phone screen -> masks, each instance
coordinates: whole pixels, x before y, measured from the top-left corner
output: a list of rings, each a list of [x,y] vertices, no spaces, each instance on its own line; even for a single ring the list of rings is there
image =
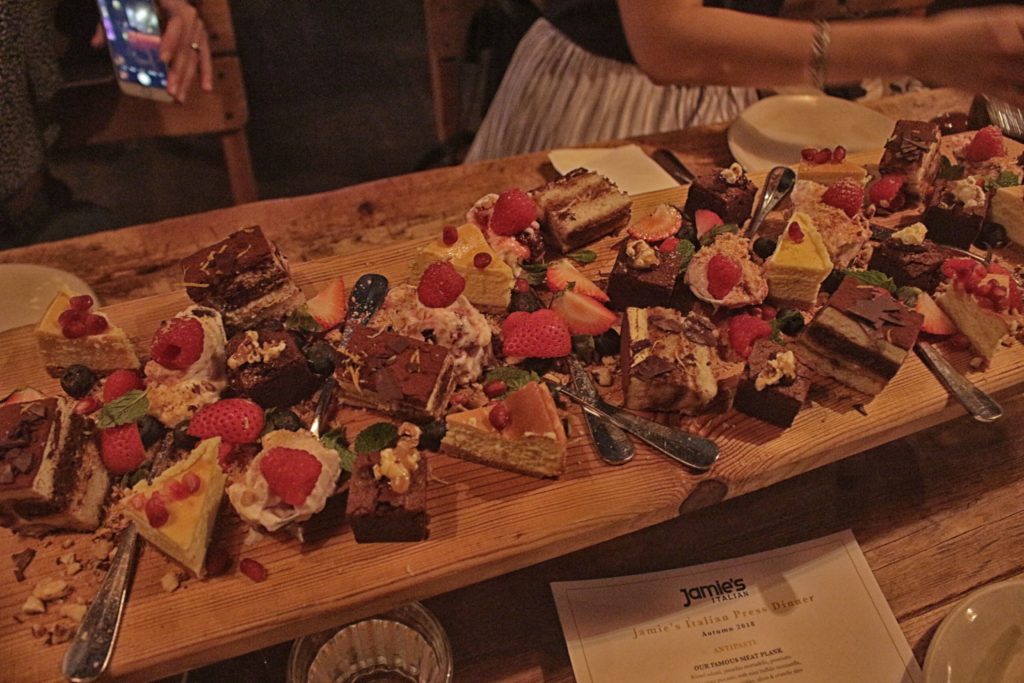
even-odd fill
[[[159,57],[161,34],[158,14],[152,0],[97,0],[116,75],[121,81],[152,88],[167,89],[167,66]]]

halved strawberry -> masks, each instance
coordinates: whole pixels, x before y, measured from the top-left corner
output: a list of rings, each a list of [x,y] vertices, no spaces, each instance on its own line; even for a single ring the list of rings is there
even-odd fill
[[[101,459],[106,467],[112,474],[121,475],[135,470],[145,459],[145,451],[137,424],[134,422],[101,430]]]
[[[925,292],[921,292],[916,301],[915,310],[925,317],[921,330],[929,334],[939,336],[948,336],[956,333],[958,329],[951,319],[940,309],[930,295]]]
[[[307,309],[314,319],[326,330],[330,330],[344,321],[347,311],[347,297],[343,279],[340,275],[315,296],[307,301]]]
[[[603,302],[609,301],[608,295],[582,273],[567,259],[560,259],[548,265],[546,276],[547,285],[550,290],[557,292],[566,289],[570,283],[574,283],[573,291]]]
[[[227,398],[202,407],[191,420],[188,430],[189,435],[202,439],[220,436],[224,441],[234,444],[243,444],[255,442],[259,438],[264,426],[264,411],[259,405],[247,399],[237,398]]]
[[[673,206],[666,204],[659,204],[651,214],[633,223],[627,228],[627,232],[631,237],[651,242],[656,242],[667,238],[675,234],[681,226],[682,220],[680,212]]]
[[[730,347],[739,357],[748,358],[754,342],[761,338],[771,336],[772,328],[770,324],[759,317],[748,314],[739,314],[728,319],[728,338]]]
[[[703,237],[711,231],[714,227],[725,224],[723,220],[717,213],[707,209],[697,209],[694,213],[694,224],[698,239]]]
[[[30,387],[18,388],[12,392],[0,402],[0,405],[5,405],[33,401],[45,398],[42,393]]]
[[[531,313],[517,312],[508,316],[502,326],[503,348],[505,356],[543,358],[554,358],[568,355],[571,351],[571,333],[566,323],[560,315],[550,309],[541,309]]]
[[[102,397],[104,402],[108,403],[133,390],[143,388],[144,384],[141,376],[136,371],[125,369],[116,369],[108,376],[103,385]]]
[[[550,307],[563,318],[572,334],[579,334],[596,335],[604,333],[618,320],[619,316],[595,300],[572,291],[567,290],[553,300]]]

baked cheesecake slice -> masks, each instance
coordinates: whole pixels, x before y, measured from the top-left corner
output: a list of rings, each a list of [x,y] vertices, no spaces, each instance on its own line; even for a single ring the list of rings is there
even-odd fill
[[[216,437],[203,441],[183,460],[170,467],[150,482],[140,481],[126,495],[123,507],[126,517],[132,521],[141,535],[165,554],[199,577],[204,575],[204,560],[224,490],[225,477],[218,462],[220,438]]]
[[[429,265],[438,261],[448,261],[465,280],[464,296],[473,304],[483,310],[491,312],[504,312],[508,307],[515,278],[512,268],[499,256],[488,242],[481,229],[472,223],[466,223],[457,228],[455,241],[451,244],[445,244],[445,233],[421,249],[412,263],[410,281],[418,282]]]
[[[538,477],[556,477],[563,473],[567,438],[555,404],[548,389],[535,382],[531,382],[494,404],[463,412],[451,413],[446,417],[447,431],[441,443],[442,453],[495,467]]]
[[[794,213],[778,240],[775,251],[767,263],[765,271],[769,298],[780,305],[809,309],[815,305],[820,286],[832,270],[832,262],[827,248],[812,219],[806,213]]]
[[[924,319],[922,315],[909,309],[885,289],[864,284],[854,277],[847,276],[798,339],[796,350],[797,358],[822,375],[830,377],[844,385],[871,396],[878,394],[896,374],[916,340]]]
[[[47,370],[53,377],[58,377],[66,367],[76,364],[84,365],[99,373],[105,373],[119,368],[136,369],[140,367],[140,362],[131,341],[123,329],[113,324],[107,315],[92,309],[92,299],[86,295],[77,295],[63,287],[54,297],[35,330],[37,344]]]
[[[804,181],[810,181],[826,186],[830,186],[842,180],[850,179],[862,184],[868,175],[864,167],[844,159],[844,161],[817,163],[802,161],[797,165],[797,179]]]
[[[1000,265],[993,263],[986,267],[972,259],[959,258],[947,260],[942,269],[950,278],[936,296],[935,301],[953,321],[962,334],[966,336],[974,350],[987,360],[991,359],[1002,346],[1003,341],[1017,326],[1021,308],[1021,295],[1018,287],[1008,271]]]
[[[1024,184],[1015,186],[998,188],[990,201],[990,222],[1001,224],[1005,229],[1010,240],[1019,245],[1024,245]]]

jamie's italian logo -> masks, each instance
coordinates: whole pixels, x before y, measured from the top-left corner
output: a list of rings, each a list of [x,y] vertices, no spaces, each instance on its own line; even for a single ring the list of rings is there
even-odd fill
[[[747,588],[743,578],[733,578],[723,581],[716,581],[710,584],[681,588],[680,592],[684,594],[684,609],[698,601],[708,599],[715,603],[747,596]]]

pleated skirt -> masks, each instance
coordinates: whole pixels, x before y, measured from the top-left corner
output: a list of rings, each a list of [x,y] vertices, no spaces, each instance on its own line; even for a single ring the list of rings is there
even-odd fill
[[[671,130],[729,120],[758,99],[756,89],[719,86],[661,86],[653,84],[636,65],[596,56],[577,46],[546,20],[538,19],[519,44],[497,92],[466,157],[467,162]]]

